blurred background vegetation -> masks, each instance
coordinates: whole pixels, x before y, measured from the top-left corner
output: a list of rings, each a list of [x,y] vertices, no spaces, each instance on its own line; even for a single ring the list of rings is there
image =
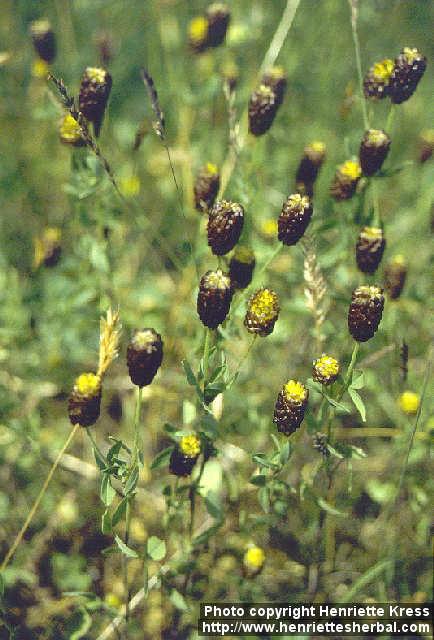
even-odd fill
[[[132,545],[139,549],[151,534],[166,540],[169,558],[183,535],[182,509],[170,535],[163,527],[165,504],[162,488],[169,484],[167,469],[149,470],[151,460],[170,442],[163,427],[166,422],[188,431],[196,416],[192,387],[188,385],[180,362],[185,358],[197,366],[202,351],[203,329],[195,310],[198,277],[186,243],[192,241],[200,275],[217,264],[206,243],[204,220],[193,208],[193,178],[205,161],[223,165],[229,149],[228,110],[221,77],[230,70],[238,74],[235,103],[238,118],[244,111],[263,59],[286,5],[285,0],[238,0],[230,4],[231,22],[225,45],[196,56],[187,46],[189,20],[205,10],[206,2],[177,0],[115,2],[111,0],[3,0],[1,9],[0,96],[0,209],[0,556],[6,553],[70,428],[65,401],[78,373],[96,368],[99,318],[110,304],[120,308],[123,331],[121,354],[107,375],[102,414],[93,434],[105,452],[109,434],[131,440],[134,396],[125,363],[125,346],[133,329],[150,325],[163,335],[165,354],[162,370],[144,395],[143,434],[145,460],[132,521]],[[325,479],[322,457],[311,445],[319,396],[311,393],[311,408],[272,497],[248,481],[258,468],[251,455],[274,450],[272,414],[277,392],[288,377],[307,380],[317,351],[313,320],[304,298],[303,253],[299,246],[284,249],[257,283],[271,285],[280,295],[282,312],[273,335],[256,343],[236,382],[217,408],[219,453],[205,468],[202,491],[218,503],[219,530],[185,566],[171,565],[161,585],[135,610],[130,637],[194,637],[199,601],[335,601],[340,599],[419,602],[433,599],[429,539],[431,498],[429,446],[434,423],[426,397],[406,468],[406,452],[415,417],[404,414],[397,401],[405,388],[422,395],[430,347],[430,276],[433,163],[420,163],[421,133],[431,126],[432,3],[428,0],[365,0],[360,3],[359,26],[363,73],[378,59],[397,56],[403,46],[416,46],[428,57],[428,70],[414,96],[396,109],[388,169],[412,160],[403,170],[377,182],[387,244],[383,264],[398,252],[408,260],[408,279],[401,299],[387,302],[382,323],[374,339],[362,346],[359,366],[365,373],[366,424],[353,407],[337,416],[336,437],[362,451],[339,466],[332,494],[321,507]],[[347,0],[302,0],[277,61],[288,73],[288,93],[270,132],[259,139],[247,138],[225,193],[245,206],[249,239],[261,267],[278,245],[273,224],[285,199],[293,190],[295,172],[306,144],[317,139],[326,143],[327,158],[316,185],[311,235],[327,286],[328,315],[323,328],[323,349],[348,363],[352,347],[345,320],[352,289],[362,281],[383,284],[383,266],[366,280],[357,270],[353,253],[362,215],[370,216],[364,193],[337,205],[327,191],[337,165],[358,152],[363,126]],[[97,638],[125,600],[118,554],[102,554],[113,539],[100,533],[101,511],[97,471],[89,441],[81,432],[66,455],[14,560],[5,573],[2,638],[9,638],[7,627],[18,627],[17,638]],[[31,21],[48,17],[56,35],[58,53],[51,69],[76,96],[84,67],[102,64],[101,49],[105,43],[113,86],[99,143],[124,196],[120,199],[97,160],[85,149],[72,149],[60,143],[58,129],[63,112],[54,88],[38,70],[29,32]],[[239,304],[218,337],[233,373],[251,341],[243,326],[244,305]],[[165,148],[152,130],[152,111],[139,72],[143,66],[152,74],[166,118],[167,138],[182,200],[182,212]],[[62,229],[61,259],[54,268],[34,265],[34,244],[48,226]],[[252,580],[242,575],[242,556],[250,542],[264,548],[266,559],[262,573]],[[370,104],[372,126],[384,128],[390,104]],[[130,561],[133,594],[144,584],[139,562]],[[403,381],[399,355],[403,339],[409,346],[408,379]],[[132,149],[139,126],[145,134],[140,150]],[[198,507],[197,524],[210,517],[202,503]],[[185,570],[192,575],[183,594]],[[92,598],[65,592],[92,592]],[[162,563],[150,563],[151,576]],[[403,467],[406,475],[397,496]]]

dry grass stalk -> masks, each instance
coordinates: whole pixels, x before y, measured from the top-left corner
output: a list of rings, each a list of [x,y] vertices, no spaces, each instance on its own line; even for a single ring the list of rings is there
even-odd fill
[[[305,286],[304,291],[306,299],[306,306],[311,311],[315,324],[315,333],[317,344],[317,350],[320,354],[325,337],[321,330],[327,311],[327,305],[325,299],[325,295],[327,291],[327,285],[318,263],[313,239],[309,236],[305,236],[302,241],[302,246],[304,254],[304,274]]]

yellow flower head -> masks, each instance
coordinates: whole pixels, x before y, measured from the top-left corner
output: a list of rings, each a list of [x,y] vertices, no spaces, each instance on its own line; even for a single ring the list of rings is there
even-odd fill
[[[82,373],[76,380],[74,386],[74,392],[80,395],[84,396],[88,396],[92,397],[99,393],[101,384],[101,378],[97,375],[93,373]]]
[[[132,343],[134,347],[140,350],[147,350],[147,348],[152,351],[152,346],[155,341],[155,334],[152,330],[148,329],[140,330],[135,332],[132,338]]]
[[[210,162],[208,162],[204,167],[205,171],[208,175],[213,176],[218,175],[219,171],[218,172],[218,167],[214,164]]]
[[[329,385],[334,383],[339,373],[340,368],[339,363],[333,356],[323,354],[322,356],[313,362],[313,378],[322,384]]]
[[[203,44],[206,40],[208,33],[208,20],[203,16],[197,16],[191,20],[188,29],[188,34],[190,42],[193,46],[199,46]]]
[[[397,254],[392,257],[390,264],[394,267],[405,267],[407,266],[407,262],[405,257],[401,254]]]
[[[38,57],[33,61],[32,68],[31,72],[33,77],[37,79],[46,79],[48,75],[49,71],[49,66],[47,62]]]
[[[287,400],[294,404],[301,404],[305,402],[308,396],[308,392],[305,386],[301,382],[290,379],[284,386],[283,389]]]
[[[261,224],[261,230],[264,235],[268,237],[273,237],[273,238],[277,235],[278,229],[278,225],[277,220],[273,218],[274,219],[270,219],[264,220]]]
[[[356,181],[361,177],[362,173],[359,161],[348,160],[342,164],[338,167],[338,171],[342,177],[344,177],[352,181]]]
[[[107,77],[107,73],[104,69],[97,67],[86,67],[85,74],[87,75],[91,82],[99,84],[105,84]]]
[[[419,409],[420,401],[420,397],[417,393],[410,391],[405,391],[398,397],[398,403],[400,408],[405,414],[410,415],[415,415]]]
[[[389,80],[394,68],[394,64],[393,60],[389,59],[385,59],[378,62],[373,65],[372,70],[372,74],[375,80],[387,83]]]
[[[326,144],[320,141],[315,141],[307,145],[306,149],[312,150],[314,153],[318,154],[325,155],[326,149]]]
[[[267,288],[264,288],[257,291],[252,297],[249,302],[249,313],[259,318],[265,322],[267,322],[275,318],[279,311],[278,298],[276,293],[272,290]]]
[[[387,135],[383,130],[369,129],[367,133],[367,140],[369,144],[380,147],[388,143],[389,139]]]
[[[247,570],[253,573],[258,573],[262,568],[264,564],[265,560],[265,553],[263,549],[256,546],[248,548],[244,555],[243,562],[244,565]]]
[[[205,284],[207,288],[218,289],[225,290],[231,288],[231,282],[229,276],[224,273],[219,269],[215,270],[217,271],[212,271],[206,274],[206,280]]]
[[[84,141],[81,135],[81,130],[79,125],[70,113],[67,113],[64,117],[60,125],[59,131],[59,135],[61,142],[75,146],[80,146],[84,144]]]
[[[409,64],[411,65],[416,59],[420,58],[420,53],[417,48],[404,47],[402,51],[402,52],[405,56],[406,57]]]
[[[381,240],[383,236],[383,232],[381,228],[366,226],[362,228],[360,235],[362,238],[370,240]]]
[[[199,455],[201,450],[201,446],[200,439],[196,435],[192,434],[190,435],[186,435],[182,437],[179,443],[179,449],[183,455],[189,458],[197,458]]]
[[[120,178],[120,189],[122,194],[126,197],[133,197],[138,195],[140,191],[140,181],[137,175],[133,175],[129,176]]]

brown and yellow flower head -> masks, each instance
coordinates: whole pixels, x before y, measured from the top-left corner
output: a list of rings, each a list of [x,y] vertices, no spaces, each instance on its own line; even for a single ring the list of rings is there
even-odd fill
[[[361,230],[356,245],[356,261],[359,269],[364,273],[374,273],[377,269],[381,261],[385,249],[386,243],[383,231],[381,228],[364,226]]]
[[[314,141],[306,146],[299,164],[296,175],[296,184],[301,193],[312,196],[313,192],[313,185],[317,178],[320,169],[325,159],[326,153],[326,147],[324,143],[320,141]]]
[[[406,390],[399,396],[398,401],[398,405],[401,410],[407,415],[412,416],[417,414],[420,404],[420,395],[412,391]]]
[[[395,60],[393,71],[390,78],[389,90],[392,103],[399,104],[409,99],[414,92],[426,69],[426,57],[420,53],[417,48],[405,47],[400,54]]]
[[[68,407],[69,419],[72,424],[78,424],[83,427],[87,427],[93,425],[97,420],[100,414],[101,396],[101,377],[93,373],[82,373],[76,380],[73,389],[69,398]]]
[[[231,258],[229,268],[229,274],[233,288],[240,289],[244,289],[249,286],[252,280],[254,270],[256,262],[253,251],[249,247],[243,246],[238,246]]]
[[[220,45],[224,42],[230,21],[230,12],[229,8],[226,4],[219,2],[215,2],[208,7],[206,11],[206,17],[208,22],[207,45],[210,47],[216,47]]]
[[[252,578],[259,574],[262,570],[265,562],[265,553],[263,549],[259,547],[255,546],[250,546],[246,551],[243,557],[243,568],[245,576],[249,578]]]
[[[389,59],[384,59],[374,64],[369,70],[364,79],[364,94],[366,98],[375,100],[382,99],[389,95],[389,85],[394,66],[393,60]]]
[[[163,343],[160,335],[153,328],[146,328],[135,332],[127,348],[127,365],[132,383],[140,387],[151,384],[163,360]]]
[[[359,153],[360,165],[364,175],[370,177],[377,173],[381,168],[389,152],[391,141],[389,136],[382,130],[371,129],[366,131],[362,139]]]
[[[362,285],[356,288],[353,292],[348,314],[348,326],[350,333],[355,340],[359,342],[364,342],[372,338],[377,330],[382,317],[384,302],[383,290],[377,286]]]
[[[194,467],[201,452],[201,443],[199,438],[193,434],[182,436],[178,444],[177,444],[172,452],[169,463],[169,469],[171,473],[177,476],[185,477],[191,475]]]
[[[265,337],[272,333],[280,311],[278,296],[271,288],[261,288],[252,295],[248,303],[244,323],[245,326],[250,333]]]
[[[269,86],[262,84],[252,94],[249,101],[248,109],[249,131],[255,136],[260,136],[266,133],[272,125],[278,109],[279,103],[275,91]]]
[[[348,160],[338,167],[330,188],[330,193],[335,200],[340,201],[349,199],[354,195],[359,181],[362,175],[361,167],[359,162],[355,160]]]
[[[386,266],[385,271],[385,289],[390,299],[398,299],[400,296],[404,287],[407,275],[407,261],[403,255],[398,254],[391,259]]]
[[[196,53],[200,53],[208,47],[208,19],[204,16],[196,16],[190,21],[188,29],[188,39],[190,48]]]
[[[215,255],[224,255],[233,249],[239,240],[243,228],[244,220],[244,209],[239,203],[223,200],[218,200],[209,212],[209,216],[207,228],[208,238],[208,244]]]
[[[339,362],[332,356],[324,354],[319,358],[313,361],[313,379],[323,385],[327,386],[333,384],[336,380],[339,374],[340,369]]]
[[[34,264],[35,268],[39,268],[42,264],[47,267],[53,267],[57,265],[60,259],[62,250],[61,244],[62,234],[61,229],[54,227],[49,227],[44,230],[43,233],[34,240]]]
[[[112,79],[110,74],[104,69],[97,67],[87,67],[82,76],[79,94],[79,109],[87,120],[93,123],[95,134],[98,137],[112,86]]]
[[[30,33],[35,51],[41,60],[49,64],[53,62],[56,56],[56,39],[50,23],[47,19],[41,19],[31,23],[30,28]]]
[[[264,73],[261,80],[261,84],[270,87],[274,91],[276,98],[276,102],[279,107],[282,103],[286,92],[287,86],[287,76],[285,71],[282,67],[278,66],[274,66]]]
[[[214,203],[218,193],[220,185],[220,176],[219,171],[216,165],[211,163],[206,163],[199,172],[194,183],[194,192],[195,208],[199,211],[206,212],[211,208]]]
[[[295,432],[300,426],[304,418],[305,412],[307,405],[309,393],[307,388],[300,382],[295,380],[290,379],[282,388],[278,395],[275,406],[273,421],[277,426],[278,431],[288,436]]]
[[[219,268],[215,271],[208,271],[201,279],[199,286],[197,301],[197,308],[198,314],[203,324],[210,329],[214,329],[225,320],[229,311],[233,295],[233,290],[229,274],[223,272]]]
[[[289,196],[283,206],[278,221],[278,239],[286,245],[291,246],[297,243],[304,234],[310,222],[313,212],[313,208],[308,196],[297,193]]]
[[[81,130],[80,126],[73,116],[69,113],[66,113],[63,118],[60,125],[59,130],[59,137],[62,143],[72,146],[76,147],[80,147],[85,146],[86,143],[81,134]]]

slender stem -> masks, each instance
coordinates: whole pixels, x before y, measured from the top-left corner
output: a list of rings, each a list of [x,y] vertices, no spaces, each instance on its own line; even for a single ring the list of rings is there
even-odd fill
[[[390,137],[392,129],[394,118],[396,110],[394,104],[391,104],[391,105],[387,118],[385,128],[386,134],[387,132]]]
[[[352,353],[350,363],[348,367],[345,379],[344,384],[338,395],[337,399],[338,403],[340,401],[350,385],[354,368],[356,363],[359,350],[360,346],[359,342],[355,342]]]
[[[101,459],[105,461],[106,459],[104,455],[98,446],[90,428],[86,426],[86,432],[89,438],[94,449],[98,454],[98,455]]]
[[[211,330],[206,327],[205,330],[204,346],[203,355],[203,390],[205,391],[207,383],[209,363],[210,341]]]
[[[201,479],[203,474],[205,464],[205,460],[202,455],[201,465],[197,479],[192,484],[190,490],[190,512],[189,535],[190,543],[191,543],[193,536],[195,516],[195,502],[197,490],[200,484]]]
[[[253,348],[257,338],[257,334],[255,334],[252,339],[248,348],[244,355],[241,359],[237,368],[237,369],[230,382],[229,387],[236,381],[243,366],[250,354]]]
[[[128,579],[128,560],[127,556],[123,555],[123,563],[124,585],[124,589],[126,598],[125,607],[125,637],[128,639],[129,606],[130,600],[130,589]],[[129,544],[130,524],[131,514],[130,503],[127,499],[126,509],[126,513],[125,517],[126,519],[125,530],[125,543],[127,547]]]
[[[139,456],[139,445],[140,439],[139,430],[141,409],[143,388],[139,386],[137,390],[136,400],[134,420],[134,442],[132,460],[132,464],[139,464],[140,459]]]
[[[23,525],[9,550],[0,567],[0,572],[3,572],[9,563],[20,543],[37,510],[42,499],[55,472],[63,455],[69,446],[76,432],[80,425],[76,423],[71,430],[68,437],[52,465],[40,491]]]
[[[256,275],[256,279],[259,279],[266,271],[275,258],[281,251],[283,248],[283,243],[279,243],[279,245],[272,253]]]
[[[363,78],[361,60],[360,46],[357,28],[357,21],[358,15],[357,0],[349,0],[351,11],[351,17],[352,35],[353,39],[357,70],[363,118],[365,129],[369,129],[369,120],[366,102],[363,89]]]
[[[378,226],[381,226],[381,216],[379,202],[377,187],[377,183],[375,180],[371,180],[372,198],[373,202],[374,214],[374,224]]]

